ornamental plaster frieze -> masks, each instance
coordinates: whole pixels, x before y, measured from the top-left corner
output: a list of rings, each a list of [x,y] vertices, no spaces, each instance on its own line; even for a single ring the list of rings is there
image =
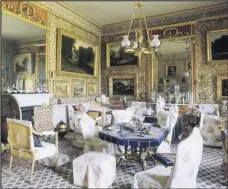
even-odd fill
[[[85,29],[86,30],[96,35],[100,35],[101,33],[101,28],[91,21],[90,21],[87,19],[78,14],[74,11],[74,12],[71,10],[63,6],[57,2],[45,1],[38,2],[48,8],[53,12],[50,12],[58,17],[63,19],[75,25]]]
[[[198,20],[211,19],[208,17],[216,17],[219,15],[223,16],[228,14],[227,13],[228,9],[227,7],[227,3],[222,3],[224,4],[217,6],[219,7],[212,7],[212,9],[205,10],[201,10],[195,9],[195,11],[193,12],[184,12],[174,15],[161,16],[147,17],[146,19],[148,29],[149,28],[160,26],[163,26],[173,24]],[[101,31],[101,35],[103,36],[123,33],[123,34],[127,32],[129,28],[130,20],[124,22],[113,24],[103,26]],[[132,27],[132,31],[138,27],[138,23],[133,23],[131,29]]]

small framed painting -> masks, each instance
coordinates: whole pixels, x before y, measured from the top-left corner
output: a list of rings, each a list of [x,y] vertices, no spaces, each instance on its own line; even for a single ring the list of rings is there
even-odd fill
[[[225,76],[217,76],[217,100],[228,99],[228,79],[227,75],[223,75]]]
[[[227,62],[228,60],[228,34],[227,29],[219,29],[221,30],[216,30],[208,31],[207,34],[207,61],[208,63],[213,62]]]
[[[177,66],[175,65],[167,65],[166,68],[166,76],[176,76],[177,70]]]
[[[183,84],[187,83],[187,78],[185,77],[180,77],[180,83]]]
[[[32,67],[32,55],[31,53],[29,54],[16,54],[15,56],[14,71],[17,72],[21,72],[32,73],[33,70],[32,69],[33,65]]]
[[[95,83],[87,83],[87,94],[93,96],[93,95],[97,95],[97,84]]]
[[[86,95],[86,83],[84,81],[72,80],[72,95],[73,97]]]
[[[66,97],[70,96],[70,81],[68,80],[59,79],[55,79],[54,89],[54,93],[55,97]]]
[[[134,75],[120,75],[118,76],[110,76],[109,81],[109,95],[112,96],[133,96],[137,97],[137,77]]]

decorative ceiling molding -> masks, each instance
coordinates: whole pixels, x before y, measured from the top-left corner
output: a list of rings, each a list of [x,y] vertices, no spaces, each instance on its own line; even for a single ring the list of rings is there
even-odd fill
[[[218,15],[225,17],[226,14],[227,16],[228,8],[228,2],[224,2],[226,3],[220,3],[215,5],[211,5],[197,8],[185,11],[181,11],[173,13],[166,14],[148,17],[146,19],[148,29],[149,28],[157,26],[163,26],[171,24],[179,23],[183,22],[196,21],[206,20],[218,18],[219,17]],[[128,32],[130,21],[131,20],[127,21],[126,21],[114,24],[106,25],[103,26],[101,32],[102,36],[124,33]],[[133,22],[132,26],[133,30],[138,26],[138,23]]]
[[[99,35],[101,34],[101,27],[87,18],[86,18],[64,4],[59,2],[47,1],[41,1],[38,3],[44,6],[45,6],[51,10],[51,13],[66,20],[67,21],[71,22],[70,23],[80,27],[89,32]]]

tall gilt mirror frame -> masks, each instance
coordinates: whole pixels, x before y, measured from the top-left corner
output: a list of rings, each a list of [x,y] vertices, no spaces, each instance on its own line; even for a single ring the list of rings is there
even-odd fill
[[[195,41],[195,21],[194,21],[182,23],[175,24],[162,26],[150,28],[149,31],[151,39],[153,34],[154,35],[159,34],[161,43],[162,43],[163,40],[168,41],[185,41],[190,43],[190,50],[191,56],[190,54],[191,60],[191,73],[189,82],[191,82],[192,86],[192,93],[191,91],[192,98],[192,102],[195,103],[196,101],[196,59],[195,46],[196,48]],[[156,52],[150,55],[149,54],[148,75],[148,97],[151,98],[151,92],[154,92],[155,89],[157,84],[158,76],[154,73],[154,69],[158,69],[159,63],[160,62],[156,62]]]
[[[35,2],[21,1],[3,1],[2,4],[2,11],[3,13],[16,18],[35,25],[44,29],[45,29],[45,38],[46,42],[45,53],[46,54],[45,59],[45,83],[49,90],[49,87],[48,83],[49,79],[48,56],[48,52],[49,46],[48,48],[49,34],[49,30],[50,26],[49,25],[49,21],[50,9],[47,8]]]

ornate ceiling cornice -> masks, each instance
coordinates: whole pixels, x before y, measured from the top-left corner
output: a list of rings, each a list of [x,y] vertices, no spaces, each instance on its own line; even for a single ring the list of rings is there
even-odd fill
[[[147,17],[146,20],[148,28],[154,27],[157,26],[161,26],[173,24],[177,23],[193,21],[198,21],[219,18],[219,15],[223,17],[225,17],[226,14],[227,16],[228,8],[228,2],[224,2],[226,3],[221,3],[213,5],[206,6],[189,10],[181,11],[173,13],[159,15],[155,16]],[[130,20],[122,22],[113,24],[105,25],[102,27],[101,34],[103,36],[116,34],[125,33],[128,31],[129,27]],[[136,24],[133,23],[132,27],[133,29],[137,27],[138,26],[137,22]]]
[[[38,3],[50,9],[52,14],[53,14],[66,20],[75,25],[80,27],[89,32],[99,35],[101,34],[101,27],[96,23],[92,21],[84,16],[81,15],[63,3],[59,2],[47,1],[41,1]]]

